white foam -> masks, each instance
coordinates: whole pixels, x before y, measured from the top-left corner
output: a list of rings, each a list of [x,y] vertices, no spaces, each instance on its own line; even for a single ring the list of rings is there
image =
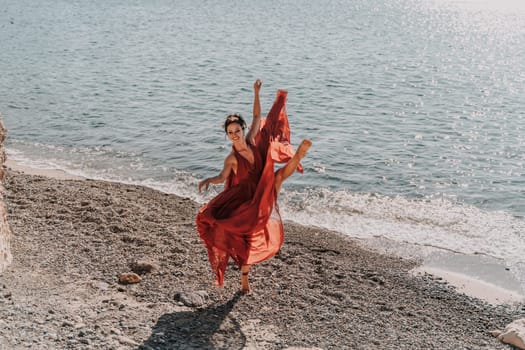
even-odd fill
[[[209,200],[219,192],[212,185],[209,191],[201,194],[197,192],[198,179],[190,174],[166,167],[158,167],[152,171],[149,165],[145,165],[141,157],[135,154],[116,151],[108,147],[77,147],[69,148],[52,145],[17,143],[18,148],[10,147],[6,149],[7,157],[20,166],[40,170],[57,170],[78,177],[146,186],[163,192],[176,194],[203,203]],[[161,180],[152,177],[153,172],[163,179]]]
[[[341,232],[350,236],[360,238],[383,237],[396,241],[425,246],[430,246],[466,254],[482,254],[501,259],[512,265],[524,263],[525,241],[523,237],[525,230],[525,222],[504,212],[486,212],[472,206],[459,204],[443,199],[412,200],[402,197],[390,197],[368,194],[357,194],[344,191],[331,191],[324,189],[301,191],[284,191],[280,197],[281,209],[284,217],[303,224],[317,226]]]

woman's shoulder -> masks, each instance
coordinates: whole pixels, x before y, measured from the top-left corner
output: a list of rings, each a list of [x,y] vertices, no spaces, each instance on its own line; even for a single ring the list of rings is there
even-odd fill
[[[227,155],[225,161],[226,163],[235,164],[237,163],[237,158],[235,152],[236,151],[232,148],[231,152]]]

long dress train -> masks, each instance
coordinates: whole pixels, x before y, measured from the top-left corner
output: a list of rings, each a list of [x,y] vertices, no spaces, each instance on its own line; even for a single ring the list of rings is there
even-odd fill
[[[278,252],[284,240],[284,231],[276,201],[277,197],[275,182],[274,164],[288,162],[295,152],[290,144],[290,130],[285,107],[287,92],[279,89],[273,106],[265,119],[261,120],[261,128],[255,140],[255,145],[249,144],[254,154],[254,164],[251,164],[232,147],[238,163],[237,174],[232,172],[227,180],[223,191],[201,208],[196,218],[198,232],[206,247],[211,266],[216,275],[216,284],[223,286],[225,272],[230,256],[238,266],[255,264],[270,258]],[[302,172],[300,165],[297,169]]]

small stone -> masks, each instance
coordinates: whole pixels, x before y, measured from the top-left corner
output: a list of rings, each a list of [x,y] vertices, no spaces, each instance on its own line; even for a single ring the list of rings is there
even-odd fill
[[[57,339],[57,334],[53,333],[50,333],[46,334],[46,338],[47,337],[51,339]]]
[[[91,284],[93,288],[95,288],[104,291],[108,290],[109,286],[109,284],[105,282],[101,281],[93,281]]]
[[[494,337],[498,337],[502,332],[501,330],[492,330],[488,332],[490,333],[488,334],[490,334]]]
[[[129,273],[122,273],[119,277],[119,283],[125,284],[129,284],[138,283],[142,281],[142,279],[138,274],[131,272]]]
[[[180,292],[176,293],[174,299],[177,301],[181,302],[183,305],[193,307],[198,307],[204,305],[209,297],[207,292],[205,291],[197,291],[195,292]]]
[[[144,260],[140,260],[132,263],[130,265],[131,270],[136,273],[139,274],[151,273],[159,270],[159,266],[155,263],[151,261]]]
[[[112,334],[121,335],[122,333],[119,329],[113,328],[111,328],[110,331]]]
[[[387,305],[383,305],[381,306],[380,306],[379,310],[385,312],[391,312],[393,311],[392,307],[391,307]]]
[[[118,340],[121,344],[134,346],[138,346],[139,344],[133,340],[127,337],[123,336],[119,336],[118,339]]]

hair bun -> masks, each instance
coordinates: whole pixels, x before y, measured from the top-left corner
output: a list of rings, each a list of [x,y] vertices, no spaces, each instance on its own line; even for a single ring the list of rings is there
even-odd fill
[[[236,113],[232,114],[229,114],[226,119],[224,123],[224,129],[226,133],[227,131],[227,127],[231,124],[236,123],[240,125],[243,130],[245,129],[247,125],[245,121],[240,114]]]

